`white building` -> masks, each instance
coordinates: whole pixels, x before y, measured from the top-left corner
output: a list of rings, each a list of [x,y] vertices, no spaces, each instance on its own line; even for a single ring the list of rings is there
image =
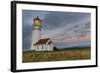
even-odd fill
[[[38,17],[33,20],[34,24],[32,31],[32,38],[31,49],[37,51],[53,51],[53,45],[51,40],[49,39],[51,38],[47,38],[41,39],[41,19],[40,21],[39,17]]]
[[[41,39],[37,42],[34,44],[33,44],[35,51],[53,51],[53,45],[52,41],[48,38],[44,38],[46,39]]]

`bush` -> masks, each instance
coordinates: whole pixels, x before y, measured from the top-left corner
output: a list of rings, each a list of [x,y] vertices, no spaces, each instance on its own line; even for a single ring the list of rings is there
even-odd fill
[[[58,51],[59,50],[55,45],[53,48],[54,51]]]

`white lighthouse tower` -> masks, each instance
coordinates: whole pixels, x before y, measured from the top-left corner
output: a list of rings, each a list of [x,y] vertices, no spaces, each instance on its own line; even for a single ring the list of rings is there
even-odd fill
[[[31,50],[36,50],[34,48],[34,44],[39,40],[41,39],[41,21],[38,16],[34,19],[33,18],[34,23],[33,21],[34,25],[32,31],[32,37]]]

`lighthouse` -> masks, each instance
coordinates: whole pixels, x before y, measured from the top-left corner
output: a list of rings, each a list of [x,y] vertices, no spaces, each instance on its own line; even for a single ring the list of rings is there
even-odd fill
[[[41,19],[39,19],[38,15],[34,20],[33,18],[33,23],[32,36],[31,49],[32,50],[36,50],[34,48],[34,44],[39,40],[41,39]]]
[[[34,20],[33,18],[33,22],[34,26],[33,24],[32,35],[32,39],[31,46],[31,50],[38,51],[53,51],[53,47],[54,47],[52,42],[50,38],[49,37],[45,38],[41,38],[41,19],[37,16]]]

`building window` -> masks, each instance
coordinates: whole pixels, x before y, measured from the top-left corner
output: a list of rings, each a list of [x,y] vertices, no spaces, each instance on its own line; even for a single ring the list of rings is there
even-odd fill
[[[48,49],[49,51],[50,47],[48,44]]]
[[[39,47],[37,44],[37,49],[38,51]]]
[[[42,51],[44,49],[42,44]]]

